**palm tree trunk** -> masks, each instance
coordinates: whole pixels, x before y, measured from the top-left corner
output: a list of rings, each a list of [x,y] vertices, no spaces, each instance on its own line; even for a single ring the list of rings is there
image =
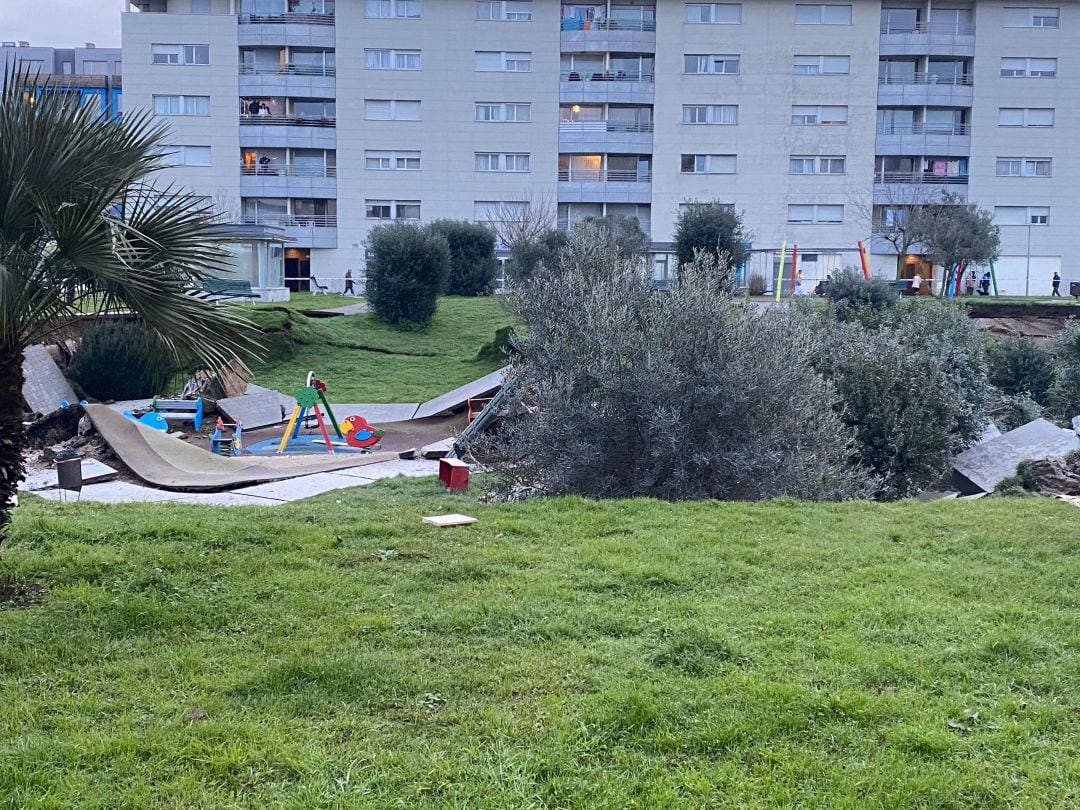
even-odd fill
[[[0,545],[3,541],[10,518],[10,504],[23,473],[23,456],[26,440],[23,424],[24,413],[22,395],[23,380],[22,347],[5,341],[0,341]]]

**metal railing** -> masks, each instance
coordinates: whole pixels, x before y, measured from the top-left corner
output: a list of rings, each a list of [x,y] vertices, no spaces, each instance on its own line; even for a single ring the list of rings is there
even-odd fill
[[[587,121],[583,122],[561,122],[559,126],[560,134],[599,134],[612,132],[617,133],[650,133],[654,131],[654,124],[650,122],[641,123],[633,122],[607,121]]]
[[[273,177],[277,176],[292,177],[321,178],[336,178],[336,167],[309,168],[292,165],[279,166],[271,165],[255,165],[241,164],[241,175],[246,176]]]
[[[619,19],[585,20],[574,18],[562,18],[560,25],[560,31],[619,31],[656,32],[656,20],[627,20]]]
[[[917,73],[901,76],[879,75],[878,81],[879,85],[932,85],[955,86],[973,86],[973,78],[972,74],[956,75],[944,75],[926,72],[915,72]]]
[[[643,72],[631,72],[619,70],[615,71],[605,70],[598,71],[578,70],[560,72],[560,80],[574,82],[591,82],[595,81],[610,82],[631,82],[654,83],[654,74]]]
[[[279,65],[270,66],[246,65],[240,65],[239,70],[240,75],[280,75],[299,76],[332,77],[336,76],[336,68],[332,66],[322,66],[295,64]]]
[[[240,25],[249,24],[293,24],[326,25],[331,26],[335,25],[335,15],[333,11],[323,13],[305,13],[289,12],[239,15],[239,21]]]
[[[939,184],[968,184],[968,175],[939,175],[921,171],[903,172],[875,171],[874,183],[916,183]]]
[[[332,128],[336,127],[336,117],[315,117],[299,115],[253,114],[240,114],[240,125],[289,126],[298,126]]]
[[[915,35],[974,36],[975,32],[974,25],[920,22],[914,25],[901,23],[891,24],[887,22],[883,22],[880,27],[880,35]]]
[[[965,136],[970,135],[970,124],[943,124],[923,122],[916,122],[911,124],[879,125],[877,131],[877,135],[926,135]]]
[[[558,170],[558,178],[559,182],[597,182],[646,183],[651,182],[651,172],[645,172],[633,170],[621,170],[599,169],[594,170],[582,169],[580,170]]]
[[[291,215],[266,213],[251,215],[245,214],[242,218],[242,224],[249,225],[261,225],[285,227],[320,228],[337,228],[337,215],[315,215],[295,214]]]

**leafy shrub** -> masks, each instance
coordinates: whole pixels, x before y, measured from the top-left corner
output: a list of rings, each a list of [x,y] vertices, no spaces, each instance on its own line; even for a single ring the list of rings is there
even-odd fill
[[[1044,416],[1044,409],[1027,393],[1012,395],[1006,395],[1002,397],[1000,406],[995,410],[995,421],[1002,431],[1009,431],[1035,420]]]
[[[845,268],[823,287],[823,295],[836,306],[837,319],[844,320],[857,313],[876,313],[896,305],[899,296],[885,280],[877,278],[866,279],[861,272],[852,268]]]
[[[493,292],[498,272],[498,265],[495,253],[495,233],[483,224],[451,220],[438,220],[427,226],[431,232],[446,239],[450,254],[450,267],[445,292],[450,295],[469,296],[489,295]]]
[[[437,296],[445,286],[450,266],[450,249],[444,237],[405,223],[396,223],[373,228],[367,237],[371,255],[367,265],[367,297],[376,315],[388,324],[427,324],[437,311]]]
[[[83,336],[72,370],[73,378],[88,396],[100,400],[116,400],[139,399],[161,394],[179,370],[178,364],[168,351],[153,339],[141,323],[127,320],[103,320],[94,324]]]
[[[644,233],[637,217],[610,214],[602,217],[587,217],[581,222],[594,224],[607,230],[611,239],[619,251],[626,257],[644,258],[649,251],[650,243],[648,235]]]
[[[1011,337],[991,342],[989,353],[989,381],[1007,395],[1027,395],[1040,405],[1045,406],[1049,404],[1050,389],[1054,380],[1054,365],[1052,356],[1027,337]]]
[[[843,401],[843,419],[856,434],[858,463],[874,471],[882,479],[876,494],[883,498],[900,498],[915,494],[945,474],[954,455],[972,443],[985,430],[991,390],[988,383],[984,336],[960,306],[929,302],[914,302],[885,310],[872,325],[853,319],[834,323],[820,366],[826,377],[834,383]]]
[[[557,267],[559,259],[559,253],[566,245],[568,238],[566,231],[551,229],[535,240],[517,240],[511,248],[507,271],[511,287],[518,286],[530,280],[543,268],[551,269]]]
[[[1059,334],[1055,340],[1054,381],[1050,389],[1049,396],[1051,407],[1056,416],[1067,421],[1080,414],[1080,324],[1071,321]]]
[[[512,326],[507,326],[496,330],[493,341],[484,344],[475,357],[476,361],[491,363],[505,363],[509,354],[513,351],[514,337],[514,330]]]
[[[528,330],[518,341],[510,415],[488,448],[499,468],[542,490],[599,497],[653,496],[670,499],[697,498],[756,499],[787,495],[815,499],[838,499],[866,492],[865,474],[850,465],[852,432],[844,427],[836,409],[835,391],[813,368],[811,351],[818,339],[811,320],[787,309],[764,312],[733,302],[709,274],[694,265],[684,268],[679,284],[666,294],[654,293],[647,271],[615,250],[593,226],[576,227],[555,271],[523,287],[515,301]]]
[[[754,274],[750,276],[748,284],[748,291],[751,296],[759,296],[764,295],[766,288],[766,281],[764,276],[760,274]]]
[[[699,251],[713,254],[727,265],[737,268],[743,264],[746,254],[746,235],[740,214],[729,207],[715,202],[686,205],[679,213],[675,233],[675,247],[679,265],[690,265]]]

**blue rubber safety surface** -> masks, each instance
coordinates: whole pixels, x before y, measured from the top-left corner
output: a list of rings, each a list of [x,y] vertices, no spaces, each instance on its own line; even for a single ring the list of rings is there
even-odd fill
[[[325,443],[321,435],[303,435],[292,439],[287,444],[284,455],[306,455],[315,453],[329,455],[326,451]],[[280,444],[280,438],[263,440],[244,447],[244,452],[259,455],[277,455]],[[331,443],[335,454],[343,453],[360,454],[370,453],[371,449],[350,447],[344,440],[339,440],[332,436]]]

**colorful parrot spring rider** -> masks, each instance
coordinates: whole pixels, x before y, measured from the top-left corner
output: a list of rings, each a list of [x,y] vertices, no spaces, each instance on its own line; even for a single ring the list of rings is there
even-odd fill
[[[324,451],[332,455],[335,451],[352,452],[368,452],[381,441],[384,432],[371,425],[361,416],[353,415],[338,423],[326,396],[326,384],[316,377],[314,372],[309,372],[305,386],[296,392],[296,403],[280,441],[261,442],[248,448],[254,453],[269,452],[269,445],[276,445],[274,452],[280,454]],[[311,413],[320,432],[316,435],[301,435],[300,431]],[[336,440],[331,438],[324,412],[336,436]]]

